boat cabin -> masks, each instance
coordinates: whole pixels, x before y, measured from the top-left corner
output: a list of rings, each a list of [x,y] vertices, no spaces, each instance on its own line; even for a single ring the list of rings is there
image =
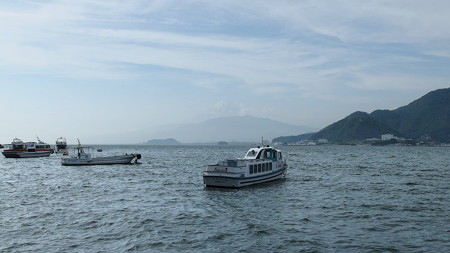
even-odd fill
[[[268,147],[263,147],[251,148],[247,153],[244,159],[269,159],[273,161],[282,160],[282,152],[271,147],[267,146]]]
[[[11,144],[11,149],[14,150],[24,150],[25,148],[24,142],[21,140],[17,138],[15,138]]]
[[[84,147],[79,146],[75,148],[77,149],[77,158],[82,159],[91,159],[91,154],[88,153],[84,151]],[[88,148],[87,148],[88,150],[90,149]]]
[[[39,144],[34,143],[34,144],[36,147],[36,149],[49,149],[52,147],[48,144],[42,143],[37,143]]]
[[[11,149],[14,150],[26,150],[30,152],[33,152],[38,149],[38,150],[45,149],[51,149],[51,146],[48,144],[41,141],[37,142],[39,143],[33,142],[26,142],[24,143],[21,139],[15,138],[11,144]]]
[[[61,137],[57,139],[56,144],[57,148],[60,149],[65,149],[67,148],[67,144],[66,140],[62,137]]]

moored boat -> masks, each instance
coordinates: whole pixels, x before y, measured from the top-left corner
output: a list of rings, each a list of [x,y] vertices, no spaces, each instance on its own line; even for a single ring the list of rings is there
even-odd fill
[[[204,186],[237,188],[277,180],[283,178],[287,171],[288,166],[284,157],[283,156],[281,151],[269,146],[264,147],[258,146],[259,147],[249,149],[244,158],[230,159],[222,161],[212,165],[208,165],[203,175]]]
[[[61,137],[56,140],[56,148],[55,152],[57,153],[61,153],[66,154],[68,152],[66,139],[63,137]]]
[[[79,142],[79,145],[75,148],[77,155],[72,157],[66,158],[62,158],[61,161],[62,165],[67,166],[80,166],[101,165],[125,164],[137,163],[137,160],[142,158],[140,154],[129,154],[114,156],[96,157],[92,157],[89,147],[82,147]],[[85,148],[87,151],[86,153]]]
[[[5,149],[2,153],[6,158],[24,158],[43,157],[47,157],[51,155],[54,151],[49,144],[42,142],[38,137],[38,142],[24,142],[20,139],[14,138],[9,149]]]

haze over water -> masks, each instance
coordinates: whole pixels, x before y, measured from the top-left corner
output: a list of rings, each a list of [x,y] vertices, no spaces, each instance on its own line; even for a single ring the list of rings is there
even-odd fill
[[[402,147],[358,147],[352,146],[280,147],[288,157],[290,167],[285,180],[243,189],[226,189],[204,188],[201,175],[205,165],[226,158],[242,157],[249,146],[104,146],[101,155],[131,153],[142,153],[142,164],[124,166],[62,167],[58,156],[33,159],[0,159],[0,224],[0,252],[209,252],[445,252],[450,250],[450,203],[448,199],[450,195],[450,148]]]

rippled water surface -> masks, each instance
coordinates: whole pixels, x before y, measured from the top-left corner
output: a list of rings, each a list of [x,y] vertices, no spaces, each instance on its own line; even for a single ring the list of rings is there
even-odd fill
[[[142,153],[142,164],[86,167],[62,167],[57,154],[47,158],[13,159],[0,158],[0,252],[268,252],[450,252],[450,148],[400,147],[354,147],[346,146],[280,147],[288,156],[289,170],[285,180],[241,189],[226,189],[204,188],[201,175],[205,165],[226,158],[243,157],[249,146],[102,146],[104,152],[97,155]]]

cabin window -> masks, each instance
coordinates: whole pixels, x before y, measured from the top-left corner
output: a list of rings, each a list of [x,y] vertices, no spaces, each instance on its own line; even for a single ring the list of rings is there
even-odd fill
[[[273,169],[273,164],[271,163],[259,163],[261,164],[249,165],[249,173],[252,174],[263,172],[272,171]]]
[[[256,154],[255,150],[250,150],[247,154],[246,156],[249,157],[255,157],[256,155]]]

